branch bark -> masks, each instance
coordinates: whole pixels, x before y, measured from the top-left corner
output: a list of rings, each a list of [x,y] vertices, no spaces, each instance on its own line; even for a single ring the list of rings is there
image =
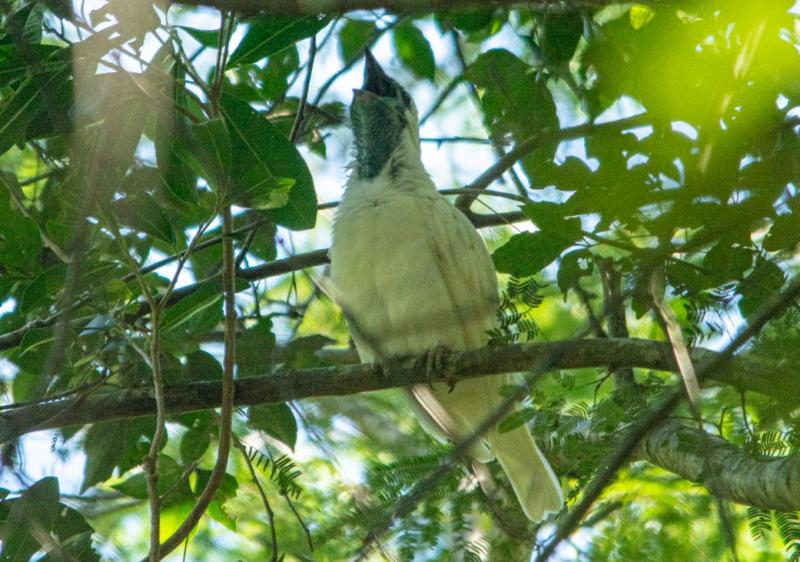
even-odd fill
[[[453,354],[450,363],[460,379],[524,370],[543,355],[553,355],[552,369],[593,368],[612,365],[618,368],[639,368],[678,372],[670,347],[667,343],[638,339],[581,339],[521,344],[486,348]],[[235,404],[241,406],[334,395],[347,395],[362,392],[401,387],[428,381],[428,373],[415,367],[415,359],[399,360],[391,370],[391,380],[384,376],[381,370],[365,364],[293,370],[235,381]],[[59,399],[45,402],[13,405],[0,412],[0,444],[31,431],[153,415],[155,404],[151,388],[137,388],[127,390]],[[742,391],[754,391],[785,401],[800,402],[800,385],[796,384],[796,373],[789,367],[777,367],[744,357],[735,357],[723,369],[708,375],[716,382],[732,386]],[[221,381],[207,381],[165,387],[166,412],[173,414],[219,407],[221,403]],[[716,359],[719,353],[696,347],[692,352],[692,361],[699,366]]]
[[[639,454],[641,458],[691,481],[702,484],[718,497],[739,503],[783,511],[800,510],[800,455],[776,457],[755,458],[720,437],[683,424],[674,420],[667,420],[652,430],[642,442]]]
[[[638,449],[637,458],[645,460],[687,479],[707,486],[717,496],[737,502],[769,509],[800,510],[800,456],[757,459],[721,438],[667,419],[650,431]],[[670,347],[667,343],[633,339],[581,339],[493,347],[453,354],[449,361],[452,370],[463,379],[525,369],[544,356],[552,357],[553,370],[609,366],[678,372]],[[399,360],[391,367],[392,379],[388,379],[380,369],[364,364],[286,371],[276,374],[237,380],[235,384],[235,403],[240,406],[395,388],[429,381],[429,375],[414,358]],[[0,413],[0,443],[35,430],[153,415],[155,405],[151,388],[140,388],[17,406]],[[787,400],[800,401],[800,385],[788,382],[796,376],[792,372],[779,370],[752,359],[736,356],[722,370],[709,374],[716,382],[765,393]],[[222,399],[222,383],[215,381],[175,385],[165,390],[166,409],[171,414],[219,407]],[[693,349],[691,358],[698,366],[713,363],[721,354],[703,349]],[[705,481],[708,474],[714,474],[713,482]]]

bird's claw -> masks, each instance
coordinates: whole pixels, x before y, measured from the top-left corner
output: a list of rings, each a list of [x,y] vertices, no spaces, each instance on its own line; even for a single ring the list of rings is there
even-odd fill
[[[448,391],[452,391],[456,383],[456,379],[450,367],[450,350],[444,346],[438,346],[428,351],[423,356],[428,385],[432,387],[434,378],[442,377],[448,385]]]
[[[390,361],[386,360],[379,360],[373,364],[375,371],[379,377],[385,381],[391,380],[391,366]]]

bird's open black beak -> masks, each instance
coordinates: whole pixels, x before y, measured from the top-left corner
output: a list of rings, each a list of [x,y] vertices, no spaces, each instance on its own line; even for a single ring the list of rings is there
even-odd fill
[[[396,93],[393,81],[389,78],[373,56],[369,49],[365,49],[364,81],[361,90],[369,92],[382,97],[393,97]]]

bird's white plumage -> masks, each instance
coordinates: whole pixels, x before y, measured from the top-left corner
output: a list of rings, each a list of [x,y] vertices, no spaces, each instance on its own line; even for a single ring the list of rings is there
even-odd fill
[[[349,322],[362,361],[371,362],[398,356],[420,354],[440,346],[455,350],[483,347],[488,341],[487,331],[494,325],[498,303],[497,279],[492,260],[479,234],[465,216],[437,191],[420,162],[415,115],[407,116],[412,123],[395,153],[378,176],[367,180],[351,177],[336,215],[331,252],[331,281],[335,296]],[[504,468],[527,516],[538,521],[547,513],[558,511],[563,503],[560,484],[524,426],[506,433],[492,431],[470,451],[475,459],[485,463],[496,457]],[[467,436],[502,403],[498,388],[515,380],[510,375],[460,381],[450,393],[444,384],[418,385],[409,390],[424,426],[431,432],[455,440]]]

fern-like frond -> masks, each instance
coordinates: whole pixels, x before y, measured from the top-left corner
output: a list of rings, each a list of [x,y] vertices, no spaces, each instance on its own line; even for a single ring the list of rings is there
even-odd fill
[[[764,509],[756,506],[752,506],[747,508],[747,520],[751,535],[754,540],[764,540],[772,529],[772,515],[771,510]]]
[[[260,470],[278,485],[280,493],[296,499],[302,494],[302,488],[297,484],[296,480],[302,473],[297,467],[292,459],[285,455],[275,458],[252,447],[247,447],[246,452],[251,463]]]

